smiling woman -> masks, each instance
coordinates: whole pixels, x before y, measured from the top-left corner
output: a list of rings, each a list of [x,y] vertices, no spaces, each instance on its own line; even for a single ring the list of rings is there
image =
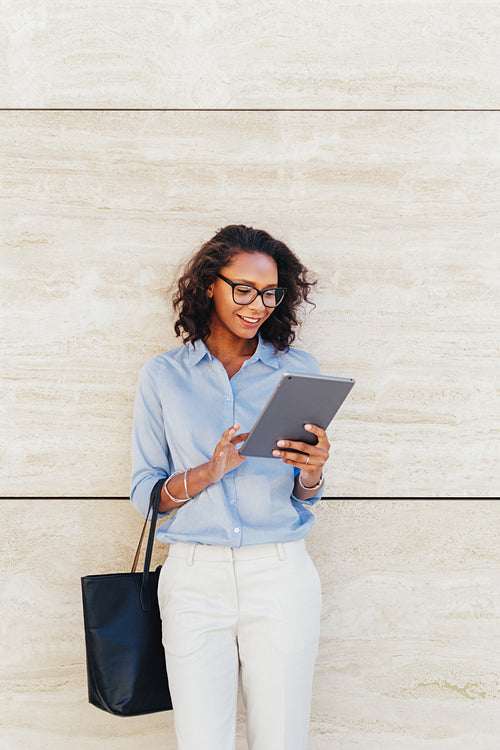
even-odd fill
[[[275,301],[277,284],[278,272],[276,263],[272,257],[260,252],[240,252],[222,269],[224,273],[231,275],[231,280],[227,275],[217,274],[217,279],[207,288],[207,294],[213,304],[210,322],[210,333],[206,343],[212,351],[216,347],[224,365],[224,359],[233,358],[235,354],[240,358],[253,355],[256,347],[255,334],[275,310],[276,305],[268,306],[264,305],[264,293],[270,290],[271,296]],[[247,343],[251,344],[250,352]]]
[[[209,335],[212,305],[206,291],[216,281],[218,274],[228,275],[222,272],[241,254],[263,254],[274,261],[277,274],[269,286],[277,285],[287,291],[272,316],[267,316],[261,329],[262,336],[279,350],[288,348],[295,339],[294,327],[298,326],[297,309],[304,302],[314,305],[309,299],[310,290],[318,282],[309,280],[307,269],[285,243],[273,238],[267,232],[240,225],[229,225],[221,230],[201,247],[188,264],[178,283],[178,292],[174,299],[173,304],[179,315],[174,327],[177,335],[182,335],[185,342],[205,338]],[[251,279],[237,278],[233,275],[230,280],[254,285]],[[263,266],[255,259],[256,270]]]
[[[304,541],[315,519],[309,508],[321,498],[324,482],[322,469],[329,456],[329,442],[324,430],[314,424],[306,426],[319,440],[298,455],[305,444],[284,438],[277,442],[276,458],[262,459],[241,456],[236,447],[243,442],[282,373],[320,374],[319,364],[312,355],[291,347],[297,324],[297,307],[306,300],[312,285],[307,270],[286,245],[264,231],[235,224],[221,229],[188,263],[172,304],[178,312],[175,330],[185,343],[148,361],[141,370],[135,402],[132,447],[131,501],[146,516],[152,487],[163,478],[160,511],[166,518],[156,535],[171,546],[157,586],[176,733],[182,750],[230,750],[234,747],[239,673],[247,712],[247,733],[250,750],[306,750],[314,665],[318,646],[321,591],[319,578]]]

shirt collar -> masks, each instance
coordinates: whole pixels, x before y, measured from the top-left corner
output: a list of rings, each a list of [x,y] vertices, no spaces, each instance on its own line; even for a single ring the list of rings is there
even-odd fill
[[[260,359],[264,363],[278,370],[280,366],[278,361],[278,357],[273,345],[271,343],[264,340],[258,331],[258,344],[256,350],[248,362]]]
[[[280,367],[278,360],[277,354],[272,344],[264,340],[258,331],[258,345],[253,355],[247,362],[249,363],[260,359],[264,363],[276,369]],[[194,366],[206,356],[213,361],[213,357],[203,341],[199,339],[194,342],[189,342],[186,346],[187,360],[190,367]]]
[[[208,357],[211,361],[213,358],[205,344],[200,338],[194,342],[190,342],[186,344],[185,350],[187,358],[188,365],[192,367],[195,365],[205,357]]]

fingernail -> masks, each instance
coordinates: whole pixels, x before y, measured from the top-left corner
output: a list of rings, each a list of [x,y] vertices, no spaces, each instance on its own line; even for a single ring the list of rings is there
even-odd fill
[[[310,424],[306,424],[305,427],[305,429],[309,429],[308,430],[312,429],[312,426]]]
[[[272,452],[274,456],[280,456],[280,452],[277,450],[273,450],[273,452]]]
[[[279,440],[278,442],[277,440],[277,445],[281,447],[283,447],[285,445],[285,441],[283,440]]]

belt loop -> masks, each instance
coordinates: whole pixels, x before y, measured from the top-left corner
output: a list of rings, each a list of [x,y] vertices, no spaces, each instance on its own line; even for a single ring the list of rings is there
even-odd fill
[[[192,566],[193,564],[195,549],[195,544],[191,543],[187,551],[187,557],[186,559],[187,565]]]
[[[276,546],[279,558],[281,561],[285,561],[287,556],[286,557],[286,552],[283,543],[279,542],[281,543],[276,543]]]

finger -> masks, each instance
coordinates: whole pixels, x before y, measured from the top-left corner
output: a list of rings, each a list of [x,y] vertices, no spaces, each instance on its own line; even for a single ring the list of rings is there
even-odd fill
[[[239,423],[237,423],[226,429],[223,433],[221,439],[222,440],[224,439],[229,440],[230,437],[235,434],[237,430],[240,426]]]
[[[304,427],[306,430],[318,436],[318,443],[322,443],[329,444],[328,438],[325,430],[319,426],[310,424],[305,424]]]
[[[235,433],[240,426],[238,423],[224,431],[218,444],[218,447],[223,447],[228,444]]]
[[[235,445],[237,444],[245,441],[249,434],[249,432],[245,432],[247,433],[240,433],[231,438],[229,442]]]
[[[292,449],[296,451],[300,451],[302,453],[308,453],[314,448],[311,445],[301,441],[284,440],[280,440],[276,442],[279,449]]]
[[[322,449],[314,453],[310,452],[309,454],[298,454],[281,450],[275,449],[272,451],[272,455],[286,460],[300,467],[306,466],[311,467],[322,467],[328,458],[330,453]]]
[[[285,449],[287,448],[297,450],[303,453],[312,455],[318,453],[327,452],[327,446],[322,446],[318,444],[314,445],[314,446],[301,441],[281,440],[277,441],[278,449]]]
[[[307,464],[303,461],[299,462],[295,459],[291,458],[282,458],[281,461],[286,464],[293,466],[300,469],[307,470],[322,468],[323,463],[316,463],[311,461]]]

